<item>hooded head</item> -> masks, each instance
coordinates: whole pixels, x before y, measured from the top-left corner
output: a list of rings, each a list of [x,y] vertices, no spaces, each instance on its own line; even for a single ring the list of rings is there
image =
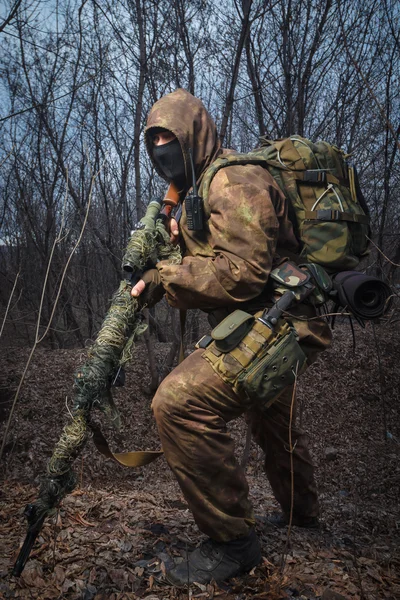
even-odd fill
[[[192,180],[192,172],[189,154],[189,148],[192,151],[196,180],[214,159],[220,147],[215,124],[201,101],[185,90],[179,89],[161,98],[154,104],[149,114],[145,134],[145,142],[148,153],[159,175],[169,182],[171,178],[160,168],[160,162],[154,160],[153,151],[155,147],[152,140],[153,134],[161,129],[172,132],[179,142],[182,154],[178,153],[183,163],[183,169],[186,188],[190,187]],[[168,146],[174,151],[174,143],[170,142]],[[169,150],[166,144],[165,153]]]

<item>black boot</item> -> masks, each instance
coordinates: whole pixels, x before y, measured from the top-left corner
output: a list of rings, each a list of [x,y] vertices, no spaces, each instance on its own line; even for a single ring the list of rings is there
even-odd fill
[[[166,578],[169,583],[177,587],[184,587],[194,582],[205,584],[212,580],[223,581],[250,570],[262,560],[259,542],[253,529],[248,536],[222,543],[210,539],[204,542],[188,556],[187,560],[179,564],[167,573]]]
[[[279,528],[287,527],[289,523],[289,517],[282,513],[276,512],[269,515],[264,516],[256,517],[256,519],[266,523],[271,524]],[[319,529],[319,521],[318,517],[300,517],[293,515],[292,521],[292,525],[294,526],[311,529]]]

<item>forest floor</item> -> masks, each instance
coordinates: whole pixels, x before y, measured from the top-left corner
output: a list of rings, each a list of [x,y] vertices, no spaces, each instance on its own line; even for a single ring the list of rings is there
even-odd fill
[[[162,585],[159,581],[173,559],[180,559],[203,539],[164,458],[138,470],[125,469],[102,457],[90,442],[76,466],[80,482],[79,488],[64,500],[57,516],[47,520],[21,578],[14,578],[9,573],[25,534],[23,507],[37,495],[40,477],[67,416],[67,398],[71,398],[73,372],[84,360],[84,350],[37,350],[27,373],[8,440],[0,496],[0,598],[74,599],[93,600],[214,598],[243,600],[249,598],[323,600],[338,598],[369,600],[400,598],[400,405],[400,330],[399,323],[387,322],[363,330],[357,327],[355,352],[348,324],[337,325],[332,348],[319,358],[298,383],[298,396],[302,425],[310,435],[310,443],[317,470],[321,509],[320,530],[279,529],[265,522],[265,515],[278,508],[262,470],[262,454],[253,443],[246,469],[264,558],[262,564],[244,577],[222,584],[194,585],[187,592]],[[128,371],[126,386],[115,391],[124,424],[119,434],[104,427],[113,450],[158,449],[159,443],[145,388],[150,382],[144,344],[139,343]],[[9,408],[30,350],[7,347],[0,362],[0,419],[3,433]],[[243,419],[230,426],[237,443],[238,458],[242,456],[246,431]],[[155,343],[158,366],[163,366],[170,345]]]

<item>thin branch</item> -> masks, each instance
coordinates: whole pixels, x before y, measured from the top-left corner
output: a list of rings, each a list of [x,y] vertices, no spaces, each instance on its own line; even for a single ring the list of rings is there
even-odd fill
[[[367,236],[366,237],[373,245],[378,251],[386,260],[388,262],[394,266],[396,267],[400,267],[400,264],[396,263],[395,263],[389,259],[377,245]]]
[[[41,342],[47,333],[51,324],[55,309],[58,300],[59,294],[58,294],[47,326],[43,335],[39,338],[40,323],[42,312],[45,295],[51,267],[56,246],[63,238],[63,233],[65,214],[66,203],[68,196],[68,173],[67,176],[67,180],[66,191],[62,211],[62,215],[59,234],[56,237],[52,246],[48,262],[44,280],[40,302],[39,304],[38,317],[36,325],[35,340],[35,345]],[[60,291],[63,279],[59,287],[59,293]]]
[[[4,328],[8,314],[10,308],[11,302],[17,283],[20,274],[19,270],[15,278],[12,290],[10,294],[10,295],[6,309],[2,324],[0,331],[0,338],[1,338]]]
[[[340,26],[342,31],[343,43],[348,57],[353,64],[357,72],[358,73],[380,112],[383,120],[393,136],[394,140],[400,150],[400,142],[393,126],[390,120],[386,117],[386,113],[384,108],[379,101],[376,96],[366,77],[364,75],[358,63],[350,51],[347,42],[347,36],[344,27],[342,15],[341,10],[340,2],[338,2],[338,6],[339,18]]]
[[[295,372],[294,371],[295,379],[292,394],[289,422],[289,443],[290,465],[291,486],[290,501],[290,507],[289,520],[286,541],[284,550],[282,555],[282,559],[280,569],[281,575],[283,575],[283,571],[285,567],[285,562],[287,553],[289,546],[293,519],[294,499],[294,467],[293,454],[295,447],[292,441],[292,431],[294,407],[295,403],[297,388],[298,370],[299,364],[297,361]]]
[[[59,299],[66,274],[71,260],[79,245],[81,241],[87,224],[91,202],[94,184],[96,179],[104,165],[104,162],[96,173],[92,175],[89,193],[87,206],[81,230],[77,240],[68,258],[64,268],[51,314],[49,320],[48,324],[43,335],[38,340],[38,344],[42,341],[47,334],[50,328],[52,320],[54,316],[55,312]],[[68,189],[68,173],[67,175],[67,191]]]
[[[51,321],[54,315],[55,308],[53,306],[53,309],[48,326],[46,327],[45,334],[38,338],[41,315],[41,311],[43,306],[44,291],[46,286],[49,270],[49,265],[52,259],[54,250],[54,245],[51,253],[43,287],[43,291],[37,321],[35,340],[27,360],[11,407],[0,451],[0,460],[2,459],[3,453],[18,399],[28,370],[32,360],[33,356],[38,344],[43,340],[49,329]],[[87,223],[91,201],[94,182],[101,169],[92,176],[90,191],[85,216],[79,237],[68,258],[59,286],[55,304],[57,304],[68,266],[73,255],[80,243]],[[61,229],[60,233],[57,239],[61,236]],[[68,180],[67,182],[67,191],[68,189]],[[62,220],[62,228],[64,224]]]
[[[0,164],[0,168],[2,168],[5,163],[8,159],[13,153],[15,146],[13,145],[10,151],[1,162]]]
[[[345,312],[347,307],[345,307],[342,312],[323,313],[318,315],[314,317],[302,317],[291,313],[287,311],[283,311],[283,316],[295,319],[300,321],[307,322],[320,319],[323,318],[333,316],[352,316],[352,313],[348,312]]]
[[[73,88],[73,89],[62,95],[52,99],[45,103],[36,103],[29,107],[16,112],[1,118],[0,119],[0,123],[25,113],[26,112],[39,108],[44,108],[49,105],[74,93],[81,88],[87,84],[91,81],[94,80],[97,74],[90,77],[82,83]]]
[[[22,1],[23,0],[17,0],[14,6],[11,10],[9,15],[8,16],[0,26],[0,32],[2,32],[7,25],[11,22],[15,15]]]

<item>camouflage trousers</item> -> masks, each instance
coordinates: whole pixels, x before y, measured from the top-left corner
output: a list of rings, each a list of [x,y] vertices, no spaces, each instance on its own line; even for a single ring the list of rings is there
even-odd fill
[[[152,405],[166,459],[176,477],[199,529],[214,540],[227,541],[246,535],[255,522],[252,506],[248,498],[248,486],[243,469],[235,458],[233,441],[227,429],[227,423],[246,412],[251,425],[254,438],[265,453],[264,467],[275,496],[285,513],[290,513],[291,497],[291,468],[289,438],[290,411],[292,400],[292,389],[287,389],[267,411],[263,412],[236,395],[231,386],[225,382],[202,357],[203,350],[199,349],[186,358],[161,384],[154,398]],[[293,418],[291,433],[294,478],[293,497],[294,516],[301,519],[318,515],[318,501],[312,461],[307,446],[307,436],[295,426]]]

